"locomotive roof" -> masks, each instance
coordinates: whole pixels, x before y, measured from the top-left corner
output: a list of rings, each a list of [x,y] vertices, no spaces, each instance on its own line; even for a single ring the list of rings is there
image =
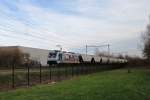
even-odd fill
[[[75,54],[77,53],[71,52],[64,51],[56,50],[50,50],[50,52],[59,52],[68,53]]]

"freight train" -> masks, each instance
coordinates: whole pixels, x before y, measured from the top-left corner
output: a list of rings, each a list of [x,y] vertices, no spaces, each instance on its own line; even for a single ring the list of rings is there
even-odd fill
[[[48,55],[47,64],[51,65],[53,64],[57,64],[66,63],[64,64],[69,63],[73,63],[71,64],[76,63],[98,63],[105,64],[120,63],[127,63],[127,60],[126,59],[122,59],[113,57],[106,56],[108,57],[98,56],[92,55],[80,54],[71,52],[67,52],[55,50],[51,51],[50,51]]]

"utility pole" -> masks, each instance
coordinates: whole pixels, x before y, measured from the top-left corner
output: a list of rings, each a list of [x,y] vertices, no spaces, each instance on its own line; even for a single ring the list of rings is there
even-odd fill
[[[86,46],[86,57],[87,55],[87,44]]]
[[[110,45],[108,43],[108,59],[110,56]]]

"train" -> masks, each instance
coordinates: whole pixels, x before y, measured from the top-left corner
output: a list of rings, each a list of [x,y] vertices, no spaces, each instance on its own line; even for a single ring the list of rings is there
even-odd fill
[[[65,64],[68,63],[66,64],[70,63],[74,64],[75,63],[97,63],[106,64],[121,63],[127,63],[127,60],[126,59],[122,59],[113,57],[106,56],[108,57],[100,56],[92,55],[82,54],[70,52],[61,51],[57,50],[53,50],[49,52],[47,60],[47,64],[51,65],[54,64],[63,64],[61,63]]]

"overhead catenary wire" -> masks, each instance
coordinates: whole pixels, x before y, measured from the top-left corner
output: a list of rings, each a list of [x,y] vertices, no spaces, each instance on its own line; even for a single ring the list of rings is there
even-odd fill
[[[27,34],[31,36],[29,37],[40,38],[44,40],[48,40],[46,39],[48,38],[44,38],[49,36],[47,35],[46,34],[48,34],[51,35],[48,37],[52,37],[53,38],[49,38],[48,41],[49,39],[48,43],[49,41],[55,43],[57,42],[57,45],[59,41],[59,44],[64,45],[70,45],[72,47],[76,47],[76,45],[77,41],[73,41],[71,40],[68,42],[66,38],[62,38],[64,37],[60,35],[58,35],[54,33],[51,34],[46,27],[42,27],[43,30],[42,31],[38,30],[38,32],[36,32],[36,35],[32,35],[35,34],[35,32],[32,33],[34,34],[30,35],[31,30],[30,32],[28,28],[28,27],[25,26],[27,31],[28,31]],[[18,17],[14,16],[10,16],[12,17],[8,16],[8,13],[7,15],[4,11],[2,15],[5,17],[7,17],[8,21],[12,21],[13,23],[13,20],[18,20]],[[27,23],[24,25],[28,24],[26,25],[34,25],[32,26],[36,25],[32,23],[33,22],[27,21],[26,20],[23,22]],[[44,34],[42,33],[47,33],[45,34]],[[9,27],[11,26],[10,24]],[[2,11],[1,9],[0,11]]]
[[[49,29],[48,29],[45,27],[40,28],[43,30],[41,30],[35,29],[31,30],[31,27],[27,26],[28,25],[34,26],[36,24],[31,23],[33,22],[27,21],[25,20],[23,24],[25,29],[24,30],[25,32],[14,29],[13,28],[11,23],[13,23],[15,19],[15,21],[17,20],[18,22],[18,17],[14,16],[10,16],[4,12],[1,12],[0,13],[2,13],[1,16],[2,14],[5,18],[6,19],[9,21],[5,23],[7,23],[6,27],[3,28],[7,28],[9,31],[13,31],[11,30],[15,31],[12,33],[15,33],[11,35],[15,35],[15,36],[9,37],[12,38],[16,38],[14,39],[21,38],[29,42],[29,41],[31,42],[40,40],[39,41],[36,45],[39,44],[47,45],[47,46],[51,44],[55,44],[53,45],[59,44],[63,45],[64,48],[64,45],[68,46],[69,48],[69,46],[74,48],[75,46],[75,48],[80,46],[81,47],[80,45],[76,45],[77,41],[69,41],[69,42],[64,38],[60,35],[58,35],[54,33],[50,33]],[[16,33],[15,32],[16,31],[20,31],[18,32],[19,34]],[[20,20],[19,23],[20,21],[22,25],[22,23]],[[9,25],[8,22],[9,22],[10,22]],[[8,36],[7,34],[6,38]],[[47,34],[42,34],[45,33]],[[19,35],[19,37],[17,36],[18,35]],[[0,11],[2,11],[1,9]],[[1,26],[3,26],[2,24]],[[21,34],[19,33],[23,33]],[[14,34],[17,34],[17,35],[16,35]],[[24,24],[25,23],[27,24]],[[47,38],[48,37],[50,38]],[[31,39],[32,38],[34,39]]]
[[[35,36],[31,34],[32,35],[27,34],[29,35],[25,35],[26,33],[26,32],[23,34],[16,34],[10,35],[7,33],[8,34],[2,33],[0,34],[4,34],[2,35],[6,37],[18,39],[19,38],[20,39],[21,37],[24,41],[25,40],[29,42],[30,41],[31,42],[36,41],[36,43],[45,45],[54,44],[56,44],[58,41],[57,40],[55,41],[49,41],[45,38],[39,36]],[[14,33],[17,31],[13,31],[13,29],[7,27],[7,30],[6,28],[2,28],[0,27],[1,30],[8,32]],[[61,43],[63,43],[62,40]],[[19,31],[18,33],[20,33]],[[26,38],[25,39],[25,37],[26,37]],[[41,41],[38,41],[39,40]],[[60,42],[61,41],[59,41],[59,42]],[[41,42],[42,42],[43,43],[41,43]],[[65,42],[64,41],[64,43],[65,43]]]
[[[40,34],[40,32],[38,34],[40,34],[40,35],[37,36],[34,35],[34,36],[29,33],[27,34],[30,35],[32,37],[40,38],[42,39],[45,40],[45,38],[41,37],[43,34]],[[56,41],[56,39],[58,40],[60,40],[60,36],[57,37],[55,35],[56,39],[52,39],[50,38],[49,40],[51,40],[51,42],[54,41],[58,42],[58,41]],[[11,17],[5,14],[6,17],[8,17],[8,20],[12,20],[12,18],[15,20],[16,20],[17,18],[14,19],[14,16],[13,17]],[[69,44],[68,42],[65,42],[65,41],[61,41],[62,43]],[[42,31],[45,31],[46,33],[49,34],[49,31],[43,30]],[[33,23],[27,22],[28,24],[32,24]],[[52,36],[52,35],[54,36],[53,34],[50,34]],[[41,33],[43,33],[43,32],[41,32]],[[11,26],[11,25],[8,25]],[[39,30],[38,30],[39,31]],[[38,37],[39,36],[39,37]],[[62,39],[61,39],[62,40]],[[63,39],[64,40],[64,39]]]

